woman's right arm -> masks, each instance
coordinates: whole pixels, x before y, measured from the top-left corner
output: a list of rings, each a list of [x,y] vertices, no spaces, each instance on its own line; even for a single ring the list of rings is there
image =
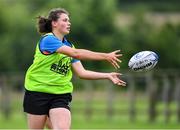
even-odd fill
[[[85,60],[105,60],[111,63],[115,68],[119,68],[120,67],[118,63],[122,62],[120,61],[122,60],[117,59],[123,55],[121,53],[120,55],[120,50],[118,50],[108,53],[94,52],[89,50],[83,49],[78,49],[72,48],[68,46],[63,46],[58,49],[57,50],[58,53],[61,53],[67,55],[76,59]]]

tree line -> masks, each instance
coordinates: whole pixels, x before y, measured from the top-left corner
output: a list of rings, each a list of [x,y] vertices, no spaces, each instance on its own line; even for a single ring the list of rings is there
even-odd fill
[[[69,11],[72,25],[71,33],[67,36],[69,40],[75,44],[76,48],[83,48],[95,51],[100,51],[107,52],[119,49],[122,50],[123,56],[121,66],[122,69],[127,69],[127,63],[131,56],[135,53],[142,50],[151,50],[157,52],[160,58],[158,65],[158,68],[179,68],[180,64],[180,58],[177,57],[180,55],[180,24],[167,23],[159,27],[158,28],[144,19],[144,14],[142,10],[138,13],[133,13],[137,10],[131,12],[135,17],[131,25],[122,29],[116,26],[117,20],[116,18],[121,9],[119,5],[120,0],[55,0],[51,1],[47,0],[33,0],[29,1],[25,0],[0,0],[0,23],[1,27],[0,32],[0,40],[1,38],[0,47],[0,72],[25,71],[32,62],[35,48],[40,36],[37,32],[36,25],[36,17],[41,15],[47,16],[49,10],[53,8],[62,7]],[[105,62],[96,62],[88,61],[83,63],[88,69],[112,69],[112,67]]]

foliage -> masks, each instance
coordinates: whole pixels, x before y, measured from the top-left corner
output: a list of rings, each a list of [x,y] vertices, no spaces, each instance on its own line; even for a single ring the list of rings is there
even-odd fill
[[[131,11],[135,9],[139,8],[139,6],[143,6],[143,7],[151,10],[157,12],[175,12],[180,11],[179,2],[178,0],[170,0],[172,1],[166,0],[157,0],[159,1],[155,0],[123,0],[125,1],[121,0],[118,0],[119,7],[123,10],[126,11]]]
[[[117,34],[117,41],[124,41],[121,45],[122,49],[125,54],[123,68],[127,66],[128,59],[134,54],[140,51],[145,50],[150,50],[155,52],[160,56],[159,60],[158,67],[162,69],[163,68],[175,68],[179,69],[180,65],[179,59],[175,56],[180,55],[180,34],[179,36],[180,27],[179,29],[180,23],[176,25],[171,23],[167,23],[158,27],[157,25],[150,24],[150,22],[145,19],[145,14],[141,12],[139,14],[138,12],[133,15],[135,15],[135,19],[132,25],[125,30],[120,30],[119,34],[119,38]]]
[[[160,68],[178,68],[180,65],[180,59],[176,58],[176,55],[180,55],[180,41],[179,37],[180,33],[180,24],[175,25],[168,23],[158,28],[154,25],[150,25],[149,22],[144,19],[144,14],[142,10],[140,14],[137,13],[131,14],[137,18],[132,22],[133,24],[125,29],[117,28],[115,24],[116,17],[120,10],[117,6],[119,2],[118,0],[69,0],[55,0],[51,1],[47,0],[33,0],[29,1],[23,0],[0,0],[0,23],[1,27],[0,32],[0,40],[1,38],[0,47],[1,45],[0,53],[1,57],[0,62],[0,72],[21,71],[25,71],[32,62],[35,48],[37,42],[40,37],[36,31],[36,16],[41,15],[47,16],[49,10],[53,8],[62,7],[66,9],[70,12],[71,21],[72,25],[72,31],[68,38],[74,43],[77,48],[82,48],[89,49],[95,51],[99,51],[108,52],[116,50],[121,49],[124,56],[122,57],[123,62],[120,67],[126,69],[128,60],[132,54],[141,50],[153,50],[157,52],[160,56],[160,63],[158,64]],[[104,70],[113,69],[110,65],[104,62],[95,62],[89,61],[83,63],[87,69],[93,69]]]

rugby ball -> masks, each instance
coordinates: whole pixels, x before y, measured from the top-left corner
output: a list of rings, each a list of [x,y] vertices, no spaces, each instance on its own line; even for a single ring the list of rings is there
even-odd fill
[[[150,70],[155,67],[156,63],[157,65],[158,59],[159,59],[157,54],[155,52],[151,51],[142,51],[140,52],[139,52],[133,55],[130,59],[128,63],[128,67],[132,70],[137,72]]]

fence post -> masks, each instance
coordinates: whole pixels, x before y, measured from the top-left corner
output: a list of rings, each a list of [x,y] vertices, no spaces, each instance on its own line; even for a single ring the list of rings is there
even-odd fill
[[[164,74],[163,77],[163,100],[165,104],[164,112],[165,118],[165,122],[168,123],[170,118],[170,111],[169,107],[170,101],[170,83],[168,82],[170,82],[168,78],[167,74]]]
[[[180,122],[180,79],[177,75],[175,78],[175,100],[177,104],[177,122]]]
[[[0,78],[0,82],[2,89],[2,94],[1,98],[2,96],[1,101],[2,112],[7,120],[8,118],[9,120],[11,109],[10,95],[9,92],[10,94],[9,87],[7,81],[7,77],[5,76],[1,76]]]
[[[147,91],[149,103],[148,111],[149,115],[149,121],[151,122],[155,121],[157,113],[156,111],[157,95],[157,85],[153,79],[152,78],[152,72],[147,72],[146,77]]]
[[[86,82],[83,82],[84,87],[85,85],[85,92],[86,90],[85,95],[86,95],[85,98],[85,105],[86,103],[85,110],[85,116],[87,120],[90,120],[92,117],[92,106],[93,92],[93,87],[91,82],[89,81],[85,81]]]
[[[129,111],[130,121],[134,121],[135,120],[136,112],[135,104],[136,100],[135,102],[136,99],[135,94],[135,80],[132,74],[128,74],[127,78],[128,76],[128,81],[129,91],[128,89],[129,97],[129,104],[130,102]]]
[[[113,105],[114,93],[113,88],[114,86],[108,82],[108,86],[106,83],[107,89],[107,94],[108,92],[107,99],[107,115],[108,119],[112,119],[114,113],[113,109]]]

